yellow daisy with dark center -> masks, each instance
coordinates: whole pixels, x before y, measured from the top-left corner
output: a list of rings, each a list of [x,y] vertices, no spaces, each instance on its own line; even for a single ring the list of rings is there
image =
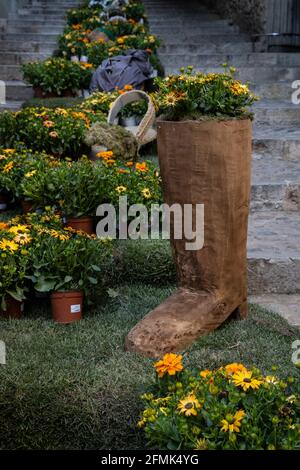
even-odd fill
[[[201,406],[198,400],[194,394],[191,394],[179,401],[178,407],[179,413],[186,415],[184,416],[196,416],[197,414],[197,409],[201,408]]]
[[[247,391],[249,389],[258,389],[263,382],[262,380],[259,380],[253,377],[253,373],[250,371],[244,370],[246,371],[242,371],[235,373],[232,377],[232,378],[233,383],[238,387],[242,387],[243,391]]]

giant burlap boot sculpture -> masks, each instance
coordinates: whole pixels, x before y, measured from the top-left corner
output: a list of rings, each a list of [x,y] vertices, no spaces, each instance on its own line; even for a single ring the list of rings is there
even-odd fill
[[[198,251],[186,251],[186,240],[171,240],[178,276],[179,286],[177,292],[142,319],[130,332],[126,340],[126,349],[151,357],[161,357],[164,353],[182,350],[198,337],[215,329],[233,313],[245,319],[247,313],[247,261],[246,252],[248,215],[249,209],[252,129],[251,120],[237,120],[219,121],[214,120],[202,122],[196,121],[177,122],[167,121],[158,121],[158,147],[165,202],[170,205],[175,203],[186,204],[204,204],[204,247]]]

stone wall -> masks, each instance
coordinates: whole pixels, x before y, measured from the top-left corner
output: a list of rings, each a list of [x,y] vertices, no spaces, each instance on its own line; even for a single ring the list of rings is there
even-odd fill
[[[266,24],[268,0],[204,0],[208,7],[212,7],[223,16],[227,18],[231,18],[235,24],[238,24],[242,30],[255,34],[256,33],[261,33],[265,31]]]

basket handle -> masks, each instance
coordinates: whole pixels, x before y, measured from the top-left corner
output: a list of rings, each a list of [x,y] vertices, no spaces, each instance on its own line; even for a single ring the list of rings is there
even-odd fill
[[[130,103],[138,101],[143,99],[148,102],[148,108],[146,113],[139,125],[136,133],[136,137],[138,141],[142,141],[144,136],[147,132],[149,128],[151,128],[155,120],[156,115],[154,105],[152,100],[150,96],[145,92],[141,90],[132,90],[120,95],[113,103],[110,110],[107,121],[110,124],[114,124],[116,118],[119,113],[123,107]]]

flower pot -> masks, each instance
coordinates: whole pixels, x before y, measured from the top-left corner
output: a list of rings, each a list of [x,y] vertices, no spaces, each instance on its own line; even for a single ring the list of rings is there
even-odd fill
[[[121,125],[124,127],[136,127],[136,125],[137,117],[134,115],[129,117],[121,118]]]
[[[76,97],[77,95],[77,93],[71,90],[66,90],[62,92],[62,96],[65,97]]]
[[[68,226],[76,230],[79,230],[84,232],[90,235],[94,233],[93,224],[93,217],[87,216],[89,217],[72,218],[68,218],[67,221],[67,226]]]
[[[54,92],[51,92],[45,91],[40,87],[35,87],[34,90],[34,97],[37,98],[41,99],[54,98],[59,96]]]
[[[22,317],[23,316],[24,308],[24,302],[17,301],[17,300],[10,296],[7,296],[6,301],[6,310],[4,310],[0,309],[0,317],[5,318],[11,318],[18,319]]]
[[[27,200],[21,200],[21,205],[23,213],[26,214],[33,211],[34,210],[33,205],[33,201]]]
[[[0,194],[0,212],[5,211],[7,210],[8,206],[9,199],[7,195],[5,194]]]
[[[83,293],[79,291],[68,291],[66,292],[53,292],[51,295],[51,304],[53,320],[57,323],[64,324],[69,324],[81,320],[82,316],[83,297]]]

